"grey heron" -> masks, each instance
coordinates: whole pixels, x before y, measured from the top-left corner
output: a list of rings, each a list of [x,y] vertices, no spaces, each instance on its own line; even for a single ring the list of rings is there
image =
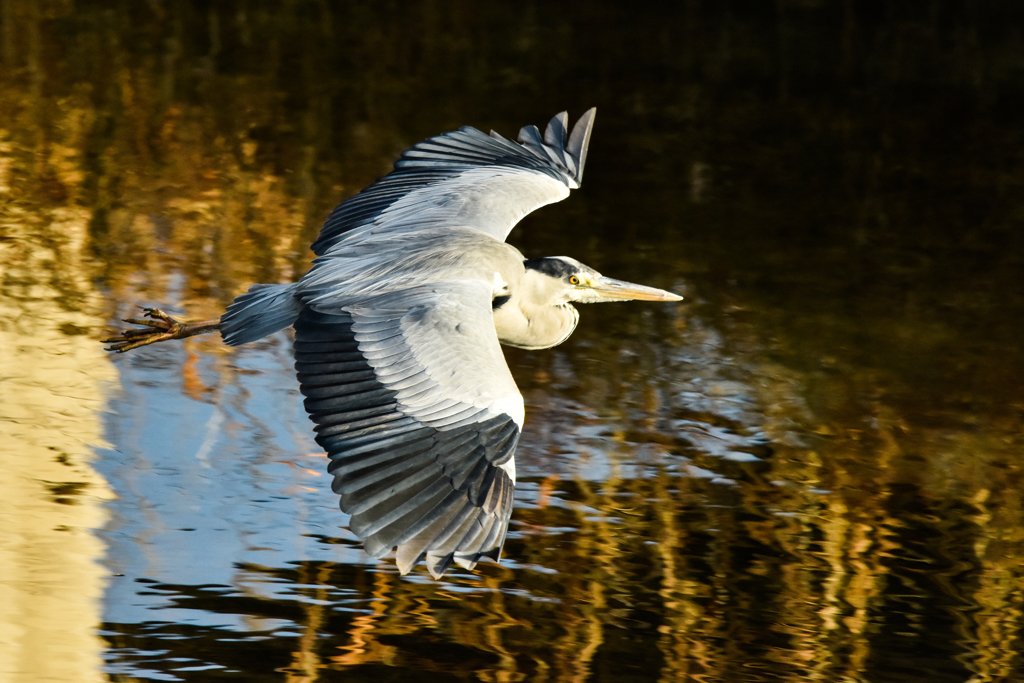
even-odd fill
[[[564,199],[582,180],[595,111],[591,108],[568,132],[566,112],[554,116],[542,136],[537,126],[523,127],[516,142],[469,127],[430,138],[403,152],[390,173],[338,206],[328,217],[312,249],[317,256],[310,270],[295,284],[256,284],[233,301],[219,320],[183,323],[157,309],[146,309],[146,318],[125,320],[142,326],[105,341],[121,353],[147,344],[219,330],[227,345],[245,344],[293,325],[295,367],[317,442],[329,455],[332,487],[367,553],[378,559],[393,550],[402,575],[422,560],[436,579],[453,563],[472,569],[483,557],[499,560],[511,513],[516,472],[514,454],[524,422],[524,404],[498,344],[538,350],[565,342],[579,322],[574,304],[630,300],[677,301],[682,298],[670,292],[609,278],[567,256],[528,259],[504,240],[518,221],[537,208]]]

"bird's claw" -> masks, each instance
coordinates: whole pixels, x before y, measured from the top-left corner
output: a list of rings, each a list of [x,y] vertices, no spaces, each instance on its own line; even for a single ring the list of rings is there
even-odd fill
[[[184,327],[182,323],[159,309],[141,307],[146,318],[127,318],[122,321],[131,324],[145,326],[141,329],[131,329],[123,331],[120,336],[101,340],[112,345],[105,350],[121,353],[146,345],[162,341],[183,338]]]

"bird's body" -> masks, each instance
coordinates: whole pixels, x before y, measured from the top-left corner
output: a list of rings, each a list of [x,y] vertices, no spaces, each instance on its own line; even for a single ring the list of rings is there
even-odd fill
[[[680,298],[668,292],[613,280],[568,257],[526,258],[503,240],[518,220],[537,207],[564,198],[581,180],[594,110],[590,110],[568,135],[564,113],[553,119],[543,138],[534,126],[522,129],[519,144],[469,128],[429,139],[404,153],[393,172],[334,210],[313,247],[319,258],[296,284],[255,285],[232,304],[220,320],[188,326],[160,314],[161,334],[130,331],[111,348],[120,352],[147,343],[219,329],[227,344],[242,344],[294,325],[296,371],[320,445],[327,451],[342,509],[351,514],[350,526],[375,558],[395,549],[402,574],[422,559],[435,577],[454,562],[471,568],[481,557],[499,558],[511,511],[515,472],[514,452],[524,421],[524,405],[498,343],[536,350],[560,344],[570,335],[580,318],[572,303],[636,299],[671,301]]]

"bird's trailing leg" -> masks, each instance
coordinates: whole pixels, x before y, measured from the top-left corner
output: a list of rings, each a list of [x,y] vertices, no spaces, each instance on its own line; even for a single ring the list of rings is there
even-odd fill
[[[123,319],[125,322],[145,327],[126,330],[118,337],[104,339],[103,343],[111,344],[106,350],[121,353],[149,344],[175,339],[181,339],[220,330],[220,319],[197,322],[182,322],[168,315],[159,309],[142,307],[144,316],[150,319],[136,318]]]

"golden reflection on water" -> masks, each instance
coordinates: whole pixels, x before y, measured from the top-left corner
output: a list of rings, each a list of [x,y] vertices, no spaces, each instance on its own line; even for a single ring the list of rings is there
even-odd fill
[[[104,323],[103,299],[91,283],[91,266],[86,249],[89,212],[72,206],[42,204],[13,188],[15,176],[35,177],[48,171],[75,176],[67,164],[44,162],[34,168],[13,152],[10,132],[0,129],[0,444],[0,646],[0,678],[12,681],[88,681],[105,679],[100,673],[102,642],[97,634],[106,575],[98,563],[105,549],[94,533],[108,518],[101,504],[113,496],[105,480],[92,469],[93,447],[104,444],[102,419],[107,395],[117,379],[116,370],[94,340]]]
[[[1024,575],[1020,407],[958,408],[924,383],[907,402],[893,399],[894,374],[857,364],[861,354],[840,347],[823,368],[806,368],[807,329],[829,321],[808,317],[788,326],[738,293],[726,305],[710,304],[698,257],[668,242],[636,246],[667,265],[665,277],[695,278],[691,308],[651,312],[587,311],[572,344],[544,355],[509,354],[531,413],[520,457],[550,475],[532,478],[516,512],[504,566],[481,566],[478,581],[459,575],[442,584],[402,580],[385,565],[356,566],[296,558],[288,569],[248,566],[245,572],[302,586],[299,629],[280,668],[291,681],[315,681],[326,671],[365,672],[377,665],[498,680],[578,681],[638,676],[653,680],[874,680],[880,671],[904,678],[922,658],[985,682],[1019,677]],[[384,49],[354,21],[319,21],[316,30],[377,57],[355,69],[367,82],[361,113],[331,112],[316,79],[318,47],[290,47],[274,26],[307,26],[301,16],[218,12],[188,19],[174,3],[148,3],[171,22],[142,26],[161,39],[139,57],[117,47],[131,36],[131,17],[102,12],[95,32],[68,33],[100,56],[65,81],[57,21],[78,17],[71,3],[8,0],[3,26],[6,70],[0,80],[0,363],[3,443],[0,548],[0,670],[27,679],[101,680],[98,625],[105,578],[95,561],[105,552],[92,531],[104,525],[108,486],[90,466],[91,446],[102,442],[105,386],[118,378],[97,342],[104,324],[137,303],[179,305],[195,318],[210,318],[251,282],[289,281],[303,272],[318,223],[332,204],[382,172],[411,135],[378,111],[414,113],[400,86],[388,94],[388,69],[410,56]],[[210,339],[188,346],[187,361],[160,376],[181,382],[181,402],[215,402],[234,390],[243,409],[257,412],[232,352]],[[252,46],[252,31],[273,38],[251,70],[217,71],[217,39],[205,55],[185,54],[190,38],[227,26],[224,37]],[[165,649],[187,657],[217,639],[218,631],[165,642],[114,616],[110,650]],[[298,58],[302,97],[286,93],[273,77],[283,51]],[[692,202],[713,207],[712,165],[702,165]],[[417,120],[417,135],[452,125],[443,107]],[[421,45],[423,62],[442,71],[446,46]],[[331,161],[331,135],[340,136],[354,161]],[[339,616],[332,606],[342,591],[360,607]],[[930,330],[910,320],[902,337],[927,339]],[[266,616],[249,602],[236,608],[255,623]],[[1004,366],[964,356],[987,376]],[[545,243],[543,222],[521,238]],[[700,217],[665,200],[658,210]],[[178,431],[196,428],[174,415],[164,417]],[[526,31],[520,39],[537,51],[544,42]],[[876,321],[851,318],[849,328],[870,328]],[[198,97],[176,95],[184,80]],[[465,29],[473,20],[456,15],[451,23]],[[666,182],[663,196],[686,195]],[[282,606],[254,592],[254,603]],[[639,93],[633,111],[646,111]]]

